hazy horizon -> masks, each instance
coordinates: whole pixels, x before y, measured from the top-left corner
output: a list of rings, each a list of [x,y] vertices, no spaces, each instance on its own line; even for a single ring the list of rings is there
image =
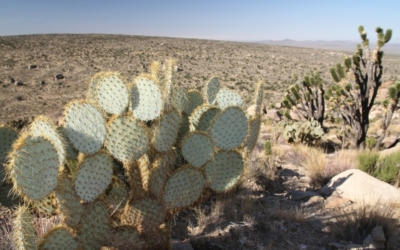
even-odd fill
[[[82,1],[73,0],[66,2],[55,2],[47,0],[32,1],[26,0],[16,0],[3,3],[0,12],[0,36],[40,34],[109,34],[187,38],[251,42],[257,42],[267,40],[277,41],[286,39],[298,41],[342,41],[359,42],[358,26],[363,24],[371,42],[376,41],[375,27],[379,26],[385,29],[391,28],[393,32],[392,43],[400,43],[400,24],[396,13],[400,6],[400,2],[390,1],[355,0],[351,1],[342,0],[326,2],[314,0],[297,1],[293,0],[273,1],[239,1],[229,0],[212,1],[208,0],[197,2],[176,0],[168,1],[131,1],[123,0],[115,2],[86,0]]]

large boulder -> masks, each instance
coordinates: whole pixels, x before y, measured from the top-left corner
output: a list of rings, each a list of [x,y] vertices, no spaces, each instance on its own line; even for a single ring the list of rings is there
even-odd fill
[[[385,182],[379,180],[358,169],[349,169],[333,177],[324,187],[319,190],[321,195],[328,196],[335,192],[342,197],[361,204],[374,206],[377,203],[383,204],[400,205],[400,190]]]

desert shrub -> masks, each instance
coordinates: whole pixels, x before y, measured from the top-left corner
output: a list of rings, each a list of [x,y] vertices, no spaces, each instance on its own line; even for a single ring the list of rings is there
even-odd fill
[[[358,168],[363,171],[369,174],[372,174],[374,171],[379,158],[379,153],[374,151],[362,151],[358,156]]]
[[[376,138],[372,137],[368,137],[367,139],[366,137],[366,147],[371,150],[374,148],[377,142]]]
[[[393,184],[396,180],[398,176],[398,167],[400,164],[400,151],[393,153],[386,156],[379,160],[377,166],[372,173],[373,176],[383,181]]]
[[[356,150],[340,150],[334,154],[331,160],[329,161],[325,167],[324,171],[324,175],[326,179],[330,179],[336,175],[340,173],[349,169],[357,168],[356,162],[357,162],[358,151]]]
[[[272,149],[271,142],[270,140],[266,140],[264,144],[264,148],[266,156],[267,155],[271,155],[272,153]]]
[[[364,205],[359,205],[355,209],[349,210],[338,210],[336,218],[337,221],[329,225],[331,232],[338,238],[346,241],[350,241],[357,244],[362,244],[364,239],[369,235],[376,226],[382,226],[386,237],[386,249],[399,249],[399,242],[395,242],[397,241],[399,222],[395,215],[395,209],[388,205],[383,206],[381,205],[368,206]]]

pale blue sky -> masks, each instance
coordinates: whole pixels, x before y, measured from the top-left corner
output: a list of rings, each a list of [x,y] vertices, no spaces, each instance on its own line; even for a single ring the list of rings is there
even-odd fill
[[[247,41],[291,39],[296,40],[347,40],[360,41],[357,29],[360,24],[364,25],[372,41],[375,41],[375,29],[377,25],[385,29],[389,28],[393,30],[393,42],[400,43],[400,1],[394,0],[282,0],[244,0],[240,1],[230,0],[169,0],[140,1],[116,0],[67,0],[63,1],[51,0],[0,0],[0,36],[10,35],[59,33],[97,33],[176,37]]]

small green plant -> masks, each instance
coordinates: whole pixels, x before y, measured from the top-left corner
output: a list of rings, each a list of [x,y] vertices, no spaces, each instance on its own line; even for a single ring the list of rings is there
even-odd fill
[[[270,140],[266,140],[264,144],[264,148],[266,156],[267,155],[271,155],[272,153],[271,141]]]
[[[376,138],[372,137],[368,137],[366,140],[366,147],[370,150],[372,150],[375,146],[377,142]]]
[[[393,153],[385,157],[378,162],[377,166],[373,172],[372,175],[377,178],[383,181],[393,184],[396,180],[398,176],[398,167],[400,164],[400,151]]]
[[[374,171],[379,158],[379,153],[374,151],[370,152],[371,151],[362,151],[358,156],[358,168],[363,171],[369,174],[372,174]]]

